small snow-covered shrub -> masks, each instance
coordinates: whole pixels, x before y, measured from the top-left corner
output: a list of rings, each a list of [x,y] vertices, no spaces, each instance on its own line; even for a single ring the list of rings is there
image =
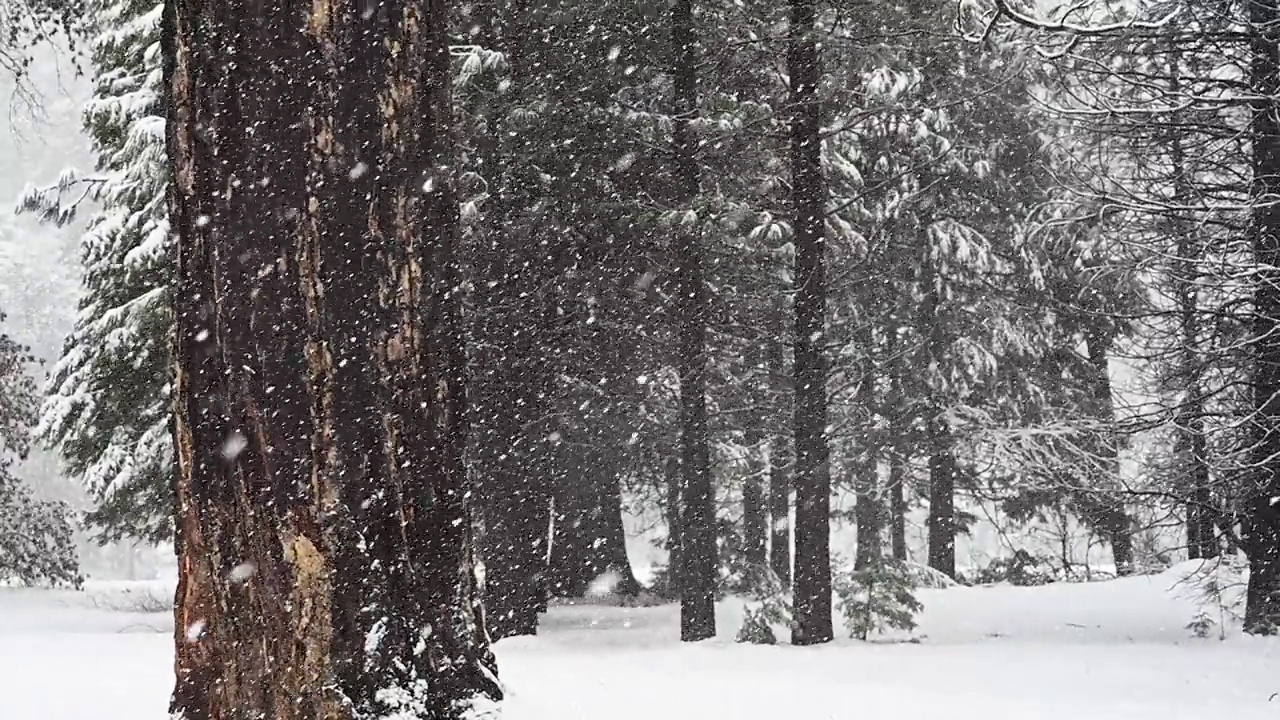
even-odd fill
[[[769,566],[754,566],[745,575],[746,595],[754,601],[747,606],[741,626],[735,638],[736,642],[754,644],[776,644],[777,639],[772,626],[789,624],[792,612],[786,597],[786,592],[780,580]]]
[[[1216,633],[1220,640],[1225,639],[1228,628],[1242,626],[1246,601],[1247,579],[1247,562],[1239,556],[1229,555],[1210,559],[1188,561],[1172,568],[1169,572],[1177,575],[1176,586],[1180,595],[1196,604],[1196,611],[1186,626],[1196,637],[1206,638]]]
[[[837,604],[851,637],[865,641],[873,633],[881,633],[888,629],[911,631],[916,627],[915,615],[924,608],[912,593],[915,587],[912,572],[900,563],[890,560],[880,560],[860,570],[839,574],[834,584],[839,599]]]
[[[1055,581],[1056,575],[1051,564],[1044,558],[1036,556],[1020,548],[1010,557],[1001,557],[993,559],[990,563],[973,574],[972,583],[978,585],[1005,583],[1016,586],[1035,586],[1044,585]]]
[[[912,563],[900,563],[899,564],[909,576],[915,588],[932,589],[945,589],[955,587],[961,584],[942,571],[923,565]]]

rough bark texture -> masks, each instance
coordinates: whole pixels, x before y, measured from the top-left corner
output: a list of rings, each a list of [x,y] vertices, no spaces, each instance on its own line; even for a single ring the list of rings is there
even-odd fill
[[[795,287],[795,434],[796,468],[793,480],[796,492],[793,644],[803,645],[827,642],[833,638],[829,529],[830,515],[830,476],[827,436],[827,360],[825,356],[826,289],[825,270],[825,211],[826,191],[821,169],[820,104],[817,91],[821,72],[815,24],[814,0],[790,0],[787,61],[791,84],[791,191],[796,254]]]
[[[174,713],[189,720],[377,717],[401,711],[432,720],[458,717],[477,700],[500,698],[480,607],[465,471],[464,356],[459,342],[453,257],[457,220],[448,136],[450,100],[443,0],[383,1],[372,13],[331,1],[173,0],[167,4],[163,37],[171,113],[167,137],[174,170],[168,208],[177,235],[174,366],[178,583],[176,600]]]
[[[1280,206],[1275,202],[1280,195],[1280,108],[1276,99],[1280,94],[1280,8],[1275,0],[1257,0],[1249,4],[1253,60],[1250,72],[1251,90],[1259,99],[1254,106],[1252,123],[1253,147],[1254,209],[1251,228],[1257,270],[1255,291],[1254,386],[1255,417],[1254,478],[1244,503],[1241,544],[1250,562],[1245,619],[1247,632],[1273,634],[1280,623],[1280,504],[1272,499],[1280,494]]]

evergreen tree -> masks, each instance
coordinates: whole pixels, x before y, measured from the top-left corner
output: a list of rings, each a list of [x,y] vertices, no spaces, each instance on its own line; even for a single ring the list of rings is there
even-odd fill
[[[99,505],[88,516],[106,542],[131,537],[155,542],[168,540],[172,533],[170,479],[173,468],[170,422],[168,346],[172,321],[169,306],[169,229],[164,198],[169,176],[165,157],[162,64],[159,41],[162,5],[151,0],[92,0],[94,94],[84,111],[84,128],[91,138],[98,165],[92,174],[69,169],[53,186],[27,189],[20,207],[60,226],[69,223],[85,200],[98,203],[80,240],[84,291],[73,332],[49,378],[36,436],[59,451],[70,473],[81,479]]]
[[[0,581],[16,581],[26,584],[46,583],[76,585],[80,583],[75,545],[73,541],[73,519],[71,511],[64,503],[37,499],[14,473],[15,465],[26,457],[31,428],[38,405],[35,383],[29,373],[31,358],[29,352],[6,335],[0,335]]]

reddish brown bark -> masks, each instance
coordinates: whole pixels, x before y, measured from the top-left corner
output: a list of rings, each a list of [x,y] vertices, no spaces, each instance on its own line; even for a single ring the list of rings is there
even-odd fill
[[[179,566],[173,711],[189,720],[232,718],[351,718],[405,711],[422,718],[454,718],[476,702],[500,698],[479,604],[467,480],[461,461],[465,439],[464,376],[453,259],[458,220],[451,165],[446,7],[441,0],[388,0],[375,4],[314,0],[264,4],[250,0],[175,0],[167,5],[164,38],[170,99],[169,145],[174,179],[168,204],[177,239],[175,374],[176,490]]]

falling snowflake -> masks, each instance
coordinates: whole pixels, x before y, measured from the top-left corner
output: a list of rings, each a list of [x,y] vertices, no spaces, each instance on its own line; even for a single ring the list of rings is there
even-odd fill
[[[244,435],[238,431],[234,431],[231,435],[224,443],[222,449],[223,458],[229,461],[234,462],[247,446],[248,442]]]
[[[235,566],[228,575],[229,581],[233,583],[238,584],[245,582],[256,573],[256,564],[251,561],[246,561]]]

